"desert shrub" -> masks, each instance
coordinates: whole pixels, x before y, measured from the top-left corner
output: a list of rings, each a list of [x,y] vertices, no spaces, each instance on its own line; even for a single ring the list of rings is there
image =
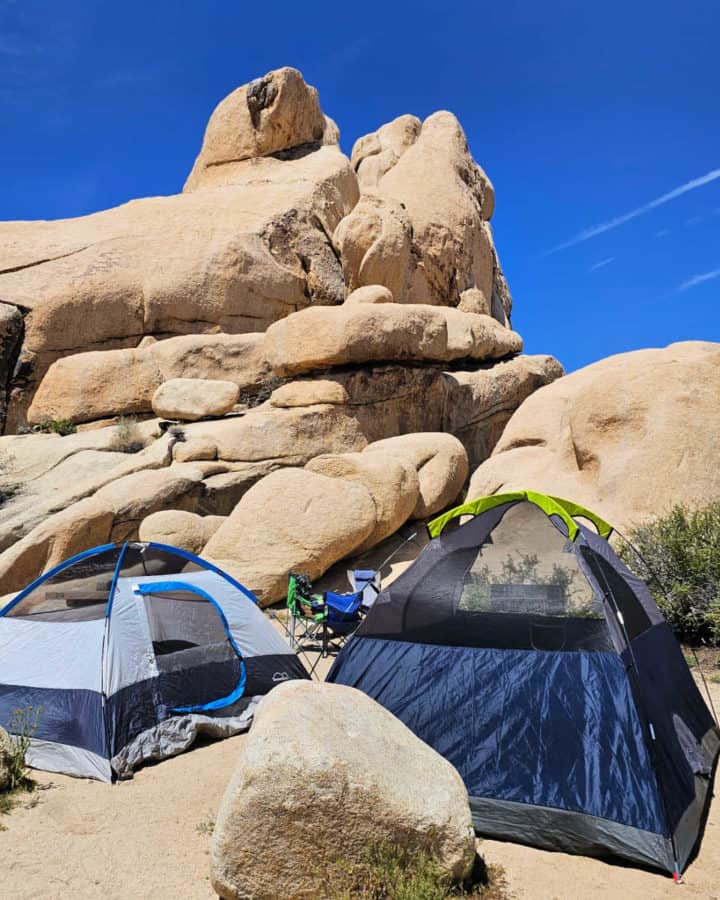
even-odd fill
[[[682,505],[675,505],[666,515],[630,531],[628,537],[638,552],[623,543],[620,549],[621,555],[630,568],[646,581],[657,603],[679,639],[687,643],[720,645],[720,501],[699,509],[691,509]]]
[[[198,823],[195,828],[196,832],[201,835],[212,836],[214,832],[216,824],[214,817],[210,816],[205,820]]]
[[[130,453],[134,453],[138,452],[144,448],[144,442],[135,416],[120,416],[114,429],[114,433],[110,443],[110,449],[117,452]]]
[[[5,756],[10,778],[8,790],[13,791],[19,789],[26,788],[31,781],[28,776],[28,771],[26,759],[31,740],[37,728],[42,708],[29,706],[26,709],[15,709],[10,725],[11,745]]]
[[[9,779],[6,789],[0,792],[0,814],[7,814],[14,808],[20,792],[33,792],[36,787],[35,781],[29,777],[26,758],[31,739],[36,731],[42,708],[29,706],[25,709],[19,709],[15,710],[10,726],[9,744],[3,744],[2,751],[4,768],[6,768]],[[5,826],[0,825],[0,831],[6,830]]]
[[[63,419],[59,420],[46,420],[35,427],[37,431],[45,433],[55,433],[62,436],[65,436],[76,433],[77,430],[76,425],[68,420]]]
[[[421,852],[410,852],[392,845],[384,845],[368,849],[365,859],[359,863],[339,862],[327,873],[331,889],[330,894],[344,900],[444,900],[457,897],[478,898],[485,900],[504,900],[508,895],[503,871],[498,867],[487,867],[478,856],[471,878],[464,884],[453,883],[438,867],[432,858]]]

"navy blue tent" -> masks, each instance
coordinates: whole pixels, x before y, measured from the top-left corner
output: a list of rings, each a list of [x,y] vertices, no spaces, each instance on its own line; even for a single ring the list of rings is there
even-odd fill
[[[720,744],[720,733],[696,686],[679,646],[646,587],[621,561],[607,542],[612,528],[581,506],[530,491],[483,498],[457,508],[429,525],[432,539],[417,559],[379,598],[332,668],[328,680],[359,688],[388,709],[457,767],[467,787],[477,833],[587,855],[615,855],[679,875],[695,848],[705,821]]]

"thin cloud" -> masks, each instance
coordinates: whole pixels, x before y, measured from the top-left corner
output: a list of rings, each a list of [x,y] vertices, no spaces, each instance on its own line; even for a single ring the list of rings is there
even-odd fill
[[[662,238],[667,236],[670,234],[670,230],[666,228],[659,230],[655,233],[656,238]]]
[[[709,272],[696,275],[685,281],[677,288],[677,292],[685,291],[698,285],[714,279],[720,277],[720,268]]]
[[[720,178],[720,169],[715,169],[672,190],[633,210],[610,220],[582,231],[570,239],[546,251],[542,256],[548,256],[569,248],[613,229],[679,197],[688,192],[706,185]]]
[[[697,215],[684,221],[684,227],[689,228],[693,227],[698,224],[704,221],[704,216]]]
[[[596,263],[589,268],[588,272],[593,272],[608,265],[614,261],[616,257],[610,257]]]

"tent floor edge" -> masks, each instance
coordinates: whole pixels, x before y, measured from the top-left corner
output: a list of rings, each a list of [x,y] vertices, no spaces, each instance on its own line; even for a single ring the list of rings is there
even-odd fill
[[[596,857],[618,857],[641,866],[649,867],[672,873],[675,867],[671,839],[665,836],[583,813],[510,801],[471,796],[469,800],[474,828],[478,836],[490,839],[511,841],[547,850]]]
[[[85,748],[54,741],[50,741],[32,737],[26,756],[28,767],[44,772],[52,772],[78,778],[88,778],[109,783],[113,780],[110,760],[99,754]]]

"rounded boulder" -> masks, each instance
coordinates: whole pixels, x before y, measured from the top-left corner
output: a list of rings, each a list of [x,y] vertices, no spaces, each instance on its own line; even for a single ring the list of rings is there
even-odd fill
[[[452,435],[440,432],[408,434],[377,441],[368,445],[362,453],[395,456],[410,462],[418,472],[420,496],[411,517],[417,519],[426,518],[440,512],[456,500],[462,489],[468,476],[469,468],[467,453],[462,443]]]
[[[420,490],[418,475],[412,463],[400,457],[385,456],[380,454],[350,453],[320,455],[306,465],[306,470],[332,477],[358,482],[367,488],[375,504],[375,528],[355,552],[360,553],[371,548],[394,533],[412,514],[419,500]]]
[[[152,398],[152,407],[155,414],[160,417],[185,421],[196,421],[203,418],[222,416],[231,411],[237,402],[239,395],[239,388],[235,383],[227,381],[200,379],[174,378],[164,382],[155,392]]]
[[[386,845],[431,855],[439,869],[453,879],[467,877],[474,862],[475,842],[466,788],[453,766],[416,736],[393,715],[358,690],[345,686],[296,681],[280,685],[261,701],[220,807],[211,847],[211,879],[214,890],[223,898],[304,900],[337,896],[328,877],[342,866],[365,861],[369,849]]]

